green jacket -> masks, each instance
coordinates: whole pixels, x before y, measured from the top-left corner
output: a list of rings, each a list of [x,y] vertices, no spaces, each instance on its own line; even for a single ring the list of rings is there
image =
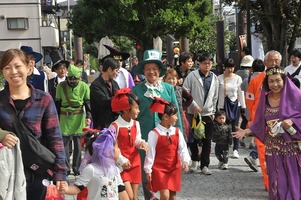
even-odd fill
[[[137,119],[140,123],[141,131],[142,138],[146,141],[148,140],[148,133],[160,123],[160,120],[157,114],[158,113],[151,113],[149,107],[153,100],[152,98],[146,97],[145,98],[144,94],[147,90],[147,87],[146,87],[144,82],[133,87],[133,93],[138,96],[140,103],[140,112]],[[163,91],[161,94],[161,98],[165,99],[166,101],[174,103],[178,108],[178,111],[179,111],[178,103],[176,98],[175,93],[173,86],[167,83],[163,82],[162,81]],[[177,121],[176,126],[179,127],[183,134],[182,122],[180,112],[178,112],[178,120]]]
[[[82,134],[82,130],[86,125],[85,121],[86,117],[84,112],[77,114],[67,115],[63,113],[69,112],[73,112],[81,110],[83,110],[86,101],[90,101],[90,90],[88,84],[82,81],[79,81],[78,85],[76,87],[72,88],[66,84],[67,93],[68,93],[70,100],[72,103],[74,107],[72,107],[69,105],[63,90],[62,84],[65,82],[61,82],[57,87],[56,92],[56,101],[60,101],[59,115],[60,117],[60,125],[62,132],[63,136],[75,135]],[[86,111],[91,111],[86,108]]]

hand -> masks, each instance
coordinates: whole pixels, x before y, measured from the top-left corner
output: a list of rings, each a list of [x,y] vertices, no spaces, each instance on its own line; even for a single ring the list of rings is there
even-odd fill
[[[240,139],[241,139],[247,135],[247,130],[250,130],[248,129],[245,130],[238,128],[236,132],[233,132],[231,133],[233,137]]]
[[[287,120],[283,120],[281,124],[282,127],[286,130],[290,128],[293,124],[292,120],[290,119],[285,119]]]
[[[90,118],[86,118],[85,122],[86,124],[86,126],[90,127],[91,121],[91,119]]]
[[[152,181],[152,178],[151,173],[146,173],[146,178],[148,181]]]
[[[7,134],[1,142],[3,145],[9,148],[13,148],[17,143],[19,141],[18,137],[17,137],[12,134]]]
[[[202,109],[198,106],[193,109],[194,114],[198,114],[201,113]]]
[[[125,171],[126,170],[131,168],[131,165],[129,161],[125,163],[122,165],[122,167]]]
[[[183,83],[183,78],[182,78],[178,79],[178,80],[177,84],[180,85],[184,84]]]
[[[149,149],[148,148],[148,144],[147,143],[143,141],[143,142],[140,143],[140,148],[145,150],[146,154],[147,154]]]
[[[66,191],[68,190],[68,183],[65,181],[56,181],[56,186],[59,191],[63,194],[67,192]]]
[[[189,171],[188,163],[187,162],[183,162],[182,164],[182,168],[183,168],[185,173],[188,173]]]

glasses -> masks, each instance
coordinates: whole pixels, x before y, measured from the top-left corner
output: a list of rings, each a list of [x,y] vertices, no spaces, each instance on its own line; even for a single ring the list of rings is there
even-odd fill
[[[128,127],[128,136],[129,144],[132,148],[133,144],[133,140],[131,134],[131,129],[132,128]]]
[[[171,138],[169,134],[169,132],[166,133],[167,137],[167,138],[170,144],[172,144],[172,142]]]

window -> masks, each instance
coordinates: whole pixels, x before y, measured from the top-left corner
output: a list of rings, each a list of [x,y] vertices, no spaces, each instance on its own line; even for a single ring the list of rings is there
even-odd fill
[[[25,30],[29,28],[28,19],[29,18],[7,18],[7,26],[8,30]]]

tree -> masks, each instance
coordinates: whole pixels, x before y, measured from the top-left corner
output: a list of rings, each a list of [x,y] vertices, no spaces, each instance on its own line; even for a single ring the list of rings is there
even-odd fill
[[[267,50],[276,50],[280,52],[283,56],[283,65],[286,65],[287,59],[287,53],[289,53],[294,49],[296,40],[299,37],[301,37],[301,4],[300,0],[250,0],[251,18],[254,24],[256,24],[257,31],[263,34],[263,38],[266,42]],[[246,0],[238,0],[238,5],[242,10],[246,9]],[[234,2],[231,0],[227,0],[224,2],[230,3]]]
[[[102,0],[79,0],[73,11],[70,26],[76,34],[83,36],[88,43],[92,43],[94,41],[98,41],[105,36],[125,36],[141,46],[141,52],[145,49],[152,48],[152,41],[153,37],[162,36],[169,34],[174,34],[177,39],[180,36],[184,36],[190,39],[207,31],[207,29],[202,29],[202,23],[204,18],[212,12],[212,4],[211,0],[116,0],[112,1]]]

